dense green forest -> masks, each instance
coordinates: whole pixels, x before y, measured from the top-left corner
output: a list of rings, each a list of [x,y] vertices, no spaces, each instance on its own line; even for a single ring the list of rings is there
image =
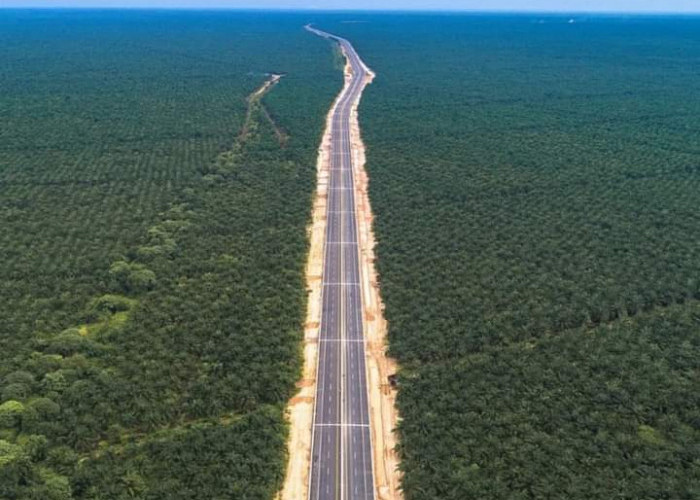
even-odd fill
[[[380,272],[392,352],[402,364],[398,395],[406,499],[692,499],[700,497],[700,208],[700,137],[696,127],[700,108],[700,20],[688,18],[581,18],[510,16],[357,15],[316,16],[318,26],[348,36],[378,76],[363,98],[360,117],[368,153]],[[301,326],[305,302],[303,266],[317,146],[326,110],[341,84],[336,55],[327,43],[302,31],[306,14],[7,11],[0,12],[0,329],[0,499],[273,498],[283,475],[286,429],[283,411],[299,373]],[[272,72],[286,75],[259,104],[246,99]]]
[[[700,304],[671,307],[591,329],[579,328],[533,342],[492,348],[448,362],[431,363],[408,375],[401,397],[403,452],[407,473],[404,485],[411,498],[430,499],[495,498],[579,499],[608,498],[632,499],[651,498],[690,500],[700,496],[699,440],[700,408],[698,353],[700,346]]]
[[[316,152],[325,114],[342,81],[328,44],[302,31],[305,19],[296,15],[90,11],[1,11],[0,16],[0,250],[0,499],[127,499],[273,498],[284,472],[286,427],[283,411],[300,371],[300,343],[305,302],[303,268],[307,246],[305,231],[315,179]],[[247,97],[265,81],[270,71],[287,75],[249,113]]]
[[[377,76],[361,103],[360,119],[368,149],[371,200],[376,218],[378,267],[389,327],[390,349],[402,365],[398,399],[406,499],[688,499],[700,497],[700,419],[697,389],[700,385],[700,136],[696,122],[700,112],[700,22],[699,18],[415,15],[357,16],[335,19],[323,26],[348,37]]]

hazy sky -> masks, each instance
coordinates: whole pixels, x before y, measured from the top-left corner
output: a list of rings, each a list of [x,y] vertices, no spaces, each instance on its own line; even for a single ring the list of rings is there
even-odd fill
[[[0,7],[175,7],[198,8],[234,8],[331,9],[402,9],[457,10],[521,10],[554,11],[661,12],[693,12],[700,13],[700,0],[0,0]]]

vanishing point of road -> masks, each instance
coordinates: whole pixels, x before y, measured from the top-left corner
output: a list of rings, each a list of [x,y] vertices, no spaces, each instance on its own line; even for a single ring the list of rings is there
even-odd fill
[[[353,171],[353,154],[350,132],[351,110],[364,88],[367,69],[348,40],[306,26],[308,30],[322,37],[334,40],[342,46],[351,68],[351,79],[339,97],[331,121],[330,166],[323,272],[322,306],[320,327],[316,393],[312,436],[312,457],[309,492],[309,500],[374,500],[374,483],[362,311],[362,292],[360,278],[358,233],[355,206]]]

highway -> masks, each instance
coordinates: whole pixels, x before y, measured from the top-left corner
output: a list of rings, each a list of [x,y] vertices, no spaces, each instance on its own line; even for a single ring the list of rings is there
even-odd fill
[[[339,96],[331,120],[330,173],[328,185],[327,216],[324,255],[322,305],[316,378],[317,382],[312,435],[312,458],[309,486],[309,500],[361,500],[374,499],[374,483],[362,311],[362,291],[360,282],[359,253],[353,174],[353,154],[350,133],[350,118],[353,105],[360,95],[365,85],[366,68],[350,43],[344,39],[307,26],[308,30],[319,36],[333,40],[342,46],[352,70],[350,79]]]

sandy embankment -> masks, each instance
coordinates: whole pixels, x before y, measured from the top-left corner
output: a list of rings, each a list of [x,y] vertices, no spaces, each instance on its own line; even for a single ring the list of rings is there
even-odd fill
[[[361,137],[357,111],[359,99],[353,103],[350,121],[353,149],[354,183],[360,250],[360,267],[363,295],[364,334],[366,339],[366,358],[370,407],[371,428],[373,445],[373,461],[377,498],[381,500],[399,500],[403,498],[399,487],[401,478],[398,468],[399,460],[396,451],[397,437],[394,431],[397,425],[399,416],[395,405],[396,391],[389,385],[388,377],[396,373],[397,367],[395,361],[387,356],[386,321],[383,314],[384,306],[381,297],[376,269],[374,265],[375,258],[374,247],[376,242],[372,227],[373,217],[368,193],[369,179],[365,166],[366,160],[365,147]],[[376,75],[365,67],[368,73],[366,84],[370,84]],[[346,66],[346,73],[350,70]]]
[[[398,458],[395,452],[396,438],[393,430],[399,420],[395,407],[395,393],[388,384],[388,377],[396,372],[395,362],[386,356],[386,326],[374,262],[374,235],[372,229],[372,216],[368,194],[368,178],[365,168],[365,149],[361,138],[357,114],[358,98],[351,110],[351,139],[353,144],[354,182],[360,251],[364,328],[367,345],[366,353],[375,480],[378,499],[383,500],[398,500],[402,498],[399,486]],[[308,496],[314,402],[316,383],[319,326],[321,317],[323,256],[326,225],[326,208],[330,163],[331,120],[337,104],[337,97],[327,116],[325,129],[317,161],[317,188],[312,211],[312,222],[309,228],[310,248],[306,271],[309,293],[305,331],[303,377],[297,385],[299,392],[289,403],[290,434],[288,444],[288,466],[284,484],[279,496],[280,500],[302,500]],[[351,65],[346,62],[344,91],[351,81]],[[374,74],[368,69],[365,86],[373,80]]]
[[[290,424],[290,432],[288,440],[288,464],[284,483],[279,496],[279,500],[299,500],[306,499],[308,495],[312,432],[318,351],[318,341],[322,302],[322,283],[324,252],[324,244],[327,220],[326,207],[327,201],[330,164],[331,122],[340,93],[327,115],[325,128],[317,158],[317,186],[312,208],[312,221],[307,230],[310,245],[306,269],[306,276],[308,299],[304,339],[304,358],[302,378],[297,384],[299,391],[290,401],[287,408]],[[348,83],[346,79],[345,89]]]

